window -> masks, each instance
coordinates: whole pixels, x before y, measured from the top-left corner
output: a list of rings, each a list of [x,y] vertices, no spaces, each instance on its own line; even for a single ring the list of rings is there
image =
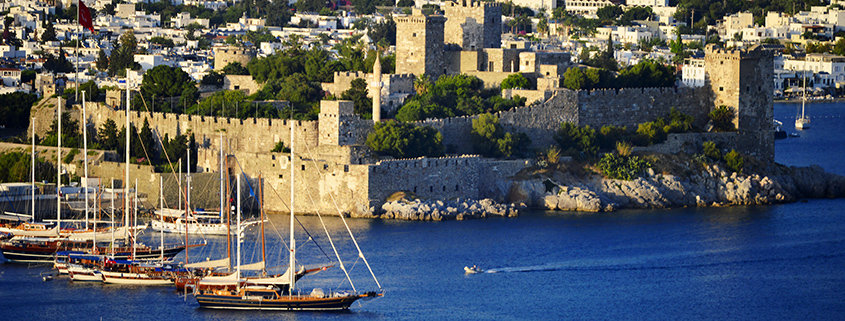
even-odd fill
[[[723,87],[719,87],[719,90],[720,92],[724,90]]]
[[[304,171],[305,169],[305,165],[301,165],[301,170]]]

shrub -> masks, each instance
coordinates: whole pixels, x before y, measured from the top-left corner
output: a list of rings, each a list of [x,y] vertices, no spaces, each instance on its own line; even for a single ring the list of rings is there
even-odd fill
[[[556,146],[551,146],[553,147],[548,148],[546,152],[545,153],[545,158],[546,162],[550,165],[556,165],[558,164],[560,160],[561,152],[560,148]]]
[[[663,142],[666,138],[666,134],[664,130],[665,124],[663,118],[659,118],[656,120],[651,122],[647,122],[639,124],[636,132],[637,136],[636,140],[637,145],[650,145]]]
[[[582,153],[588,156],[594,156],[598,151],[598,137],[595,130],[589,126],[579,127],[570,123],[561,123],[561,129],[555,134],[555,139],[565,154],[570,155],[575,155]]]
[[[285,146],[284,142],[281,141],[277,142],[273,149],[270,151],[278,153],[280,152],[285,153],[289,153],[290,151],[290,149],[289,148]]]
[[[735,150],[732,149],[731,151],[724,155],[724,159],[728,168],[735,172],[741,172],[743,167],[744,161],[743,157]]]
[[[615,147],[617,142],[628,138],[627,128],[624,126],[621,127],[610,125],[607,126],[601,126],[599,133],[599,137],[598,137],[600,148],[605,149],[611,149]]]
[[[733,123],[734,113],[733,108],[723,105],[721,105],[713,109],[708,115],[711,121],[713,127],[712,131],[719,132],[736,131],[736,128]]]
[[[695,119],[691,116],[684,114],[679,111],[674,107],[672,107],[668,116],[669,122],[664,128],[664,132],[669,133],[682,133],[691,131],[693,129],[692,124]]]
[[[627,157],[631,155],[632,147],[629,143],[625,142],[617,142],[616,145],[616,150],[617,154],[623,157]]]
[[[80,152],[77,148],[72,148],[69,153],[63,157],[62,161],[67,164],[71,163],[77,154],[81,153]]]
[[[721,159],[721,154],[715,143],[711,141],[705,141],[702,145],[704,155],[711,159],[712,160],[717,160]]]
[[[376,123],[374,129],[368,136],[365,144],[375,152],[381,155],[388,155],[397,158],[411,158],[423,156],[436,157],[443,155],[444,149],[442,142],[442,136],[439,131],[431,127],[425,126],[414,126],[413,124],[390,121]]]
[[[643,170],[652,166],[648,161],[637,156],[622,156],[611,153],[605,153],[596,165],[606,177],[614,179],[632,180],[640,176]]]
[[[515,73],[517,74],[512,74],[507,77],[502,81],[500,85],[501,89],[511,89],[515,88],[520,89],[529,89],[529,80],[519,73]]]
[[[493,114],[485,113],[472,120],[472,126],[471,137],[475,151],[480,154],[489,157],[509,157],[524,152],[526,147],[530,145],[530,139],[523,133],[514,134],[503,130],[499,124],[498,118]]]

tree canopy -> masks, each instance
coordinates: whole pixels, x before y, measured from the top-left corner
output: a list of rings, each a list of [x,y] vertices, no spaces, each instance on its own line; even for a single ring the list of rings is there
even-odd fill
[[[157,100],[156,106],[161,106],[158,110],[169,112],[175,112],[179,113],[183,112],[182,105],[176,106],[171,111],[170,104],[163,103],[167,98],[178,97],[185,99],[185,103],[193,104],[198,95],[196,84],[190,76],[180,68],[171,67],[166,65],[159,65],[149,70],[144,74],[141,86],[141,92],[147,102]]]
[[[487,157],[512,157],[523,153],[531,143],[527,135],[523,133],[518,133],[514,134],[503,129],[499,123],[499,118],[489,113],[485,113],[472,120],[472,125],[471,138],[475,152]]]
[[[439,131],[431,127],[425,126],[416,126],[412,124],[393,121],[377,122],[373,130],[368,136],[366,141],[366,145],[379,155],[391,156],[395,158],[412,158],[424,156],[433,157],[443,156],[444,148],[442,144],[442,136]]]
[[[0,124],[7,128],[25,128],[29,126],[30,116],[30,111],[32,106],[38,99],[37,95],[20,92],[14,92],[12,93],[0,94]]]
[[[495,112],[510,109],[514,107],[524,105],[525,98],[504,99],[499,94],[499,90],[483,89],[483,81],[473,76],[458,74],[460,75],[443,75],[432,84],[428,85],[419,84],[423,87],[426,87],[424,92],[418,91],[417,95],[411,98],[397,111],[396,119],[402,121],[413,121],[431,118],[442,118],[478,114],[486,112]]]

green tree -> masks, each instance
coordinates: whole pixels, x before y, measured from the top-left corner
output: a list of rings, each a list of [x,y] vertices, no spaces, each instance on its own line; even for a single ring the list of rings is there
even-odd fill
[[[46,53],[45,56],[46,60],[43,65],[44,69],[54,73],[68,73],[73,71],[73,65],[69,62],[65,56],[66,54],[64,50],[61,47],[58,56],[53,56],[52,54]]]
[[[196,90],[196,84],[190,76],[180,68],[171,67],[166,65],[159,65],[145,72],[143,78],[140,89],[146,101],[152,101],[154,96],[160,103],[156,103],[156,106],[162,106],[161,110],[168,112],[182,112],[182,106],[175,106],[174,110],[170,110],[170,105],[163,103],[165,98],[178,97],[182,97],[186,90],[192,87]]]
[[[249,75],[249,71],[238,62],[231,62],[225,66],[222,70],[223,74],[228,75]]]
[[[108,150],[114,150],[119,152],[119,135],[116,124],[112,119],[107,119],[100,128],[97,132],[97,140],[99,144],[101,149]]]
[[[519,73],[515,73],[510,75],[504,79],[501,83],[501,89],[510,89],[514,88],[521,89],[529,89],[529,83],[528,79],[523,76],[523,75]]]
[[[426,126],[415,126],[411,124],[392,121],[385,121],[376,123],[373,130],[368,136],[365,144],[376,153],[380,155],[391,156],[395,158],[412,158],[424,156],[433,157],[438,157],[443,155],[444,149],[442,142],[442,136],[436,129]]]
[[[356,114],[360,115],[363,119],[368,119],[372,117],[372,99],[368,97],[368,90],[366,81],[361,78],[356,78],[351,83],[350,88],[341,94],[341,99],[346,100],[350,100],[354,102],[354,109]]]
[[[731,151],[725,154],[724,159],[728,168],[735,172],[742,172],[744,161],[743,157],[735,150],[732,149]]]
[[[203,77],[200,83],[203,85],[207,85],[211,86],[222,87],[224,82],[223,76],[224,75],[215,71],[211,71]]]
[[[498,117],[489,113],[485,113],[472,120],[472,125],[471,138],[475,152],[487,157],[511,157],[523,153],[531,143],[527,135],[520,133],[514,134],[507,132],[500,126]]]
[[[175,45],[172,39],[163,37],[161,36],[158,36],[150,38],[149,43],[154,44],[156,44],[163,47],[171,48]]]
[[[837,40],[833,46],[832,50],[831,50],[833,54],[843,56],[841,55],[845,55],[845,38],[839,38],[841,39]]]
[[[38,100],[37,95],[20,92],[11,92],[13,93],[0,94],[0,126],[8,128],[25,128],[29,126],[30,118],[30,111],[33,104]]]
[[[379,43],[383,42],[388,45],[396,45],[396,24],[392,18],[388,18],[381,22],[373,24],[369,29],[368,33],[368,37],[375,43]]]
[[[720,105],[712,110],[708,115],[710,119],[712,126],[712,131],[718,132],[722,132],[735,131],[736,129],[733,122],[734,118],[734,112],[733,108],[724,105]]]
[[[79,131],[79,123],[75,120],[73,120],[68,112],[64,112],[61,117],[62,121],[62,146],[65,147],[77,148],[81,147],[81,134]],[[49,129],[45,136],[39,144],[49,146],[57,146],[58,142],[57,130],[58,126],[56,120],[54,119],[51,124]]]
[[[713,160],[717,161],[721,159],[721,153],[714,142],[710,141],[706,141],[702,143],[702,147],[704,155],[712,160]]]
[[[98,53],[98,57],[96,61],[96,68],[101,71],[105,71],[108,70],[109,63],[109,59],[104,50],[100,49]]]
[[[42,25],[44,27],[44,31],[41,35],[41,38],[40,38],[42,42],[53,41],[57,41],[57,39],[54,25],[53,24],[49,19],[45,19]]]
[[[554,138],[565,155],[587,157],[594,156],[598,151],[598,136],[595,130],[588,126],[580,127],[570,123],[562,123],[560,128],[555,135]]]
[[[596,12],[597,17],[601,20],[605,21],[616,20],[619,16],[623,14],[623,11],[621,7],[617,5],[612,5],[610,6],[606,6],[599,8]]]
[[[506,110],[525,103],[525,98],[517,97],[513,99],[501,99],[499,91],[483,89],[483,81],[473,76],[465,75],[443,75],[432,84],[424,80],[415,82],[415,89],[425,94],[419,94],[409,99],[396,113],[396,119],[402,121],[413,121],[431,118],[439,118],[469,115]]]

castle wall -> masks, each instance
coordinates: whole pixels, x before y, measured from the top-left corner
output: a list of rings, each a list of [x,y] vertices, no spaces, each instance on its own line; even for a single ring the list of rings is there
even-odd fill
[[[444,199],[467,198],[477,199],[479,195],[479,183],[480,179],[479,164],[483,161],[479,156],[466,156],[435,158],[426,158],[391,160],[384,160],[369,166],[369,192],[371,204],[375,205],[383,203],[392,193],[399,191],[411,192],[421,199]]]
[[[238,90],[243,91],[246,95],[250,95],[255,93],[261,89],[260,85],[249,75],[225,75],[223,81],[223,90]]]
[[[250,49],[237,47],[216,47],[213,49],[214,53],[214,70],[221,70],[230,63],[234,62],[238,62],[245,68],[251,59],[255,58],[255,51]]]
[[[290,120],[259,118],[242,119],[222,117],[212,117],[166,113],[154,113],[131,111],[130,119],[137,128],[143,126],[144,118],[148,119],[151,127],[157,136],[167,135],[172,138],[178,135],[193,133],[200,148],[219,149],[219,133],[223,132],[229,149],[257,153],[265,153],[270,151],[278,141],[284,141],[286,146],[290,146]],[[90,121],[98,128],[107,120],[111,119],[116,122],[119,129],[125,125],[125,111],[112,109],[101,104],[88,104]],[[309,146],[316,147],[318,143],[318,122],[295,120],[297,145],[309,144]]]
[[[636,129],[637,124],[654,120],[659,117],[665,117],[673,106],[683,113],[694,117],[698,125],[703,126],[707,122],[711,104],[706,91],[701,89],[669,87],[665,88],[631,88],[584,91],[578,91],[578,125],[588,125],[597,129],[605,125],[626,126],[630,129]]]

